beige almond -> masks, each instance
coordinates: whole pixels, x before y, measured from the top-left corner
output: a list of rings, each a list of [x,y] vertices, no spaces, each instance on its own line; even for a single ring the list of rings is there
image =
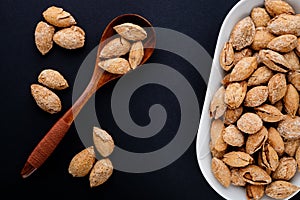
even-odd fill
[[[211,101],[210,106],[210,117],[213,118],[217,119],[224,115],[225,112],[227,107],[224,101],[225,91],[225,90],[224,86],[221,86],[215,93]]]
[[[253,54],[253,52],[251,48],[246,47],[239,51],[235,51],[234,54],[234,58],[233,65],[236,65],[242,58],[247,57],[251,57]]]
[[[113,58],[108,60],[100,61],[98,64],[98,66],[107,71],[114,74],[124,74],[131,70],[129,62],[126,59],[122,58]]]
[[[276,180],[284,180],[288,181],[292,179],[295,175],[297,171],[297,164],[296,160],[292,157],[282,157],[279,162],[279,164],[278,166],[272,175],[272,178]]]
[[[69,27],[76,24],[76,21],[72,15],[68,12],[63,10],[63,8],[58,7],[54,6],[50,6],[52,7],[47,8],[42,14],[45,20],[49,23],[57,27]]]
[[[254,7],[251,11],[250,15],[255,25],[255,27],[266,27],[271,18],[270,17],[268,13],[265,8],[259,7]]]
[[[105,159],[98,160],[93,167],[90,173],[89,177],[90,187],[92,188],[101,185],[107,181],[111,176],[113,172],[113,166],[109,158],[103,158]]]
[[[62,90],[67,88],[69,87],[68,83],[61,73],[56,70],[50,69],[46,69],[41,71],[38,77],[38,82],[52,89],[58,90]]]
[[[221,79],[221,84],[225,87],[227,87],[230,83],[230,73],[229,73],[225,75],[224,76],[222,80]]]
[[[60,98],[53,92],[49,89],[41,85],[37,84],[31,84],[31,93],[37,105],[43,110],[51,114],[57,113],[61,111],[62,107]]]
[[[227,87],[225,91],[224,101],[229,108],[231,109],[235,109],[241,106],[243,102],[246,95],[247,89],[247,85],[246,81],[242,81],[244,82],[238,82],[230,83]]]
[[[228,145],[240,147],[244,145],[245,142],[243,141],[245,140],[244,137],[243,133],[239,131],[237,127],[234,125],[232,124],[228,126],[224,129],[223,139]]]
[[[268,87],[266,86],[258,86],[251,88],[246,94],[246,96],[244,100],[244,105],[248,107],[256,107],[262,105],[268,98]]]
[[[54,42],[61,47],[67,49],[77,49],[83,47],[85,43],[85,33],[83,29],[77,26],[72,26],[69,28],[64,28],[56,32],[53,37]]]
[[[91,146],[87,148],[86,148],[75,155],[71,160],[68,168],[68,172],[74,177],[82,177],[86,176],[89,173],[92,168],[94,164],[96,159],[95,156],[94,148],[95,147]]]
[[[124,55],[128,53],[131,47],[131,45],[128,41],[121,37],[116,37],[118,38],[113,39],[106,44],[103,48],[100,53],[100,57],[103,58],[109,58],[118,57]]]
[[[251,76],[252,73],[254,72],[258,65],[256,57],[244,57],[234,66],[230,75],[230,82],[241,81],[245,80],[246,79]]]
[[[283,100],[280,100],[278,101],[274,104],[272,105],[275,107],[281,112],[283,111]]]
[[[233,168],[229,171],[231,171],[231,184],[235,186],[246,186],[246,182],[245,182],[239,169],[240,168]]]
[[[263,126],[263,128],[256,133],[248,136],[246,143],[246,153],[250,154],[251,155],[260,150],[263,145],[264,145],[268,138],[268,133],[267,129]]]
[[[243,179],[248,183],[249,183],[253,185],[267,185],[271,183],[272,181],[272,180],[268,173],[260,167],[252,164],[240,169]]]
[[[93,127],[93,141],[96,149],[100,154],[100,155],[104,157],[108,157],[113,152],[115,145],[114,146],[114,141],[110,134],[106,133],[108,132],[98,127]]]
[[[131,41],[140,41],[144,40],[147,36],[147,31],[146,33],[145,29],[138,25],[131,23],[122,23],[124,24],[117,25],[112,28],[120,35],[124,38]]]
[[[277,181],[275,181],[266,186],[265,193],[268,196],[275,199],[284,199],[289,197],[293,194],[300,189],[299,187],[287,181],[283,181],[279,180]]]
[[[259,51],[259,56],[263,64],[264,64],[270,69],[275,71],[284,73],[288,71],[290,68],[289,62],[286,60],[284,56],[277,52],[272,50],[266,49],[264,49]]]
[[[226,188],[230,186],[231,180],[231,173],[229,169],[223,161],[219,159],[214,157],[211,162],[211,167],[214,177]]]
[[[252,163],[253,163],[254,160],[251,155],[248,154],[244,152],[240,151],[232,151],[225,154],[224,153],[223,159],[222,159],[224,163],[232,167],[244,167]]]
[[[285,119],[284,119],[279,122],[278,125],[277,129],[281,136],[286,139],[299,139],[300,137],[300,117],[298,116],[296,116],[293,118],[286,114]]]
[[[224,114],[224,123],[227,125],[233,124],[239,119],[243,112],[243,106],[241,106],[235,109],[226,109],[225,113]]]
[[[292,71],[296,70],[300,70],[300,64],[299,59],[296,53],[294,52],[296,51],[290,51],[289,53],[283,54],[284,58],[288,61],[290,68]]]
[[[296,70],[298,71],[292,71],[288,73],[288,82],[294,85],[295,88],[299,91],[300,91],[300,70]]]
[[[282,14],[275,17],[269,21],[267,28],[272,34],[278,35],[291,34],[297,36],[297,37],[300,36],[300,15]]]
[[[254,113],[248,112],[246,112],[238,119],[237,124],[238,129],[245,133],[249,134],[253,134],[258,132],[263,126],[263,122],[259,116]]]
[[[283,99],[285,111],[293,117],[295,117],[296,113],[297,113],[299,106],[299,94],[295,87],[291,84],[288,84],[287,86],[287,90],[285,95]]]
[[[276,73],[269,81],[268,83],[269,97],[269,102],[270,100],[271,104],[275,104],[276,102],[280,100],[285,96],[287,88],[287,84],[285,74],[280,73]]]
[[[52,26],[46,23],[47,22],[40,21],[37,25],[35,29],[35,34],[34,32],[35,39],[35,43],[37,48],[42,55],[44,55],[46,54],[52,49],[53,45],[53,37],[55,30],[56,29]]]
[[[271,41],[277,36],[275,36],[266,29],[266,27],[257,27],[255,31],[255,35],[253,41],[252,45],[251,43],[251,48],[254,50],[258,51],[266,48],[270,41]]]
[[[210,150],[212,157],[215,157],[221,159],[226,152],[226,150],[221,151],[217,151],[212,145],[212,144],[211,140],[209,144]]]
[[[225,127],[223,121],[219,119],[216,119],[212,121],[210,132],[211,140],[211,144],[213,148],[220,152],[226,150],[227,148],[227,144],[223,139],[223,137],[224,131],[223,131]]]
[[[290,34],[286,34],[277,37],[273,39],[268,43],[267,48],[278,52],[285,53],[289,52],[296,48],[297,44],[297,37],[294,35]]]
[[[249,77],[248,82],[248,86],[257,86],[262,85],[268,82],[273,75],[274,75],[272,70],[265,66],[262,66],[258,68],[252,73],[253,74]]]
[[[237,22],[231,32],[229,41],[231,42],[235,50],[240,50],[248,46],[250,46],[254,39],[255,31],[255,26],[250,16],[248,16],[244,18]]]
[[[269,170],[271,171],[275,171],[277,168],[279,164],[279,157],[277,153],[273,147],[269,144],[268,145],[267,143],[262,146],[262,150],[261,152],[263,165]]]
[[[285,149],[284,142],[281,136],[280,137],[280,133],[275,129],[277,128],[271,127],[268,130],[268,143],[272,146],[279,156],[281,156],[283,154]]]
[[[264,5],[267,11],[272,17],[282,14],[295,14],[295,12],[293,8],[290,4],[285,1],[279,0],[265,0],[265,1]]]
[[[268,104],[264,104],[258,107],[255,107],[254,109],[256,113],[262,120],[266,122],[270,122],[272,123],[282,121],[280,120],[284,119],[284,115],[274,106]]]
[[[234,50],[232,44],[230,42],[226,42],[223,47],[220,54],[219,58],[220,66],[226,71],[228,71],[233,67],[234,63]]]
[[[140,41],[136,41],[138,42],[133,43],[130,50],[129,55],[129,62],[132,69],[134,69],[138,66],[139,66],[144,56],[144,50],[143,43]]]
[[[248,199],[254,200],[258,200],[262,199],[262,198],[264,195],[265,186],[263,185],[255,185],[247,184],[246,187],[246,194]]]
[[[299,148],[300,144],[300,139],[288,139],[284,141],[284,149],[285,147],[284,151],[286,154],[292,157],[294,157],[298,148]]]

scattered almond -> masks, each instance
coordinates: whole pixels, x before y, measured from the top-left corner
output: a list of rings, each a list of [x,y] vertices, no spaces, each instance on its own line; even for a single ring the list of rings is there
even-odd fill
[[[93,141],[97,151],[104,157],[108,157],[113,151],[115,146],[114,143],[114,142],[110,134],[109,134],[104,130],[100,128],[96,127],[93,127]]]
[[[69,87],[68,83],[61,73],[56,70],[50,69],[45,69],[39,74],[38,78],[38,82],[52,89],[58,90],[62,90],[67,88]]]
[[[131,23],[122,23],[124,24],[117,25],[112,28],[120,35],[124,38],[131,41],[140,41],[144,40],[147,36],[147,32],[141,27],[138,25]]]
[[[89,176],[90,186],[92,188],[100,185],[107,181],[111,176],[113,172],[113,166],[109,158],[105,158],[105,159],[98,160],[93,167],[91,171]]]
[[[57,27],[69,27],[76,24],[76,22],[74,18],[70,13],[63,10],[63,8],[58,7],[54,6],[50,6],[52,7],[47,8],[42,14],[46,21],[51,24]]]
[[[70,26],[72,27],[62,29],[56,32],[53,37],[54,42],[58,45],[66,49],[77,49],[83,47],[85,43],[85,33],[83,29],[77,26]]]
[[[44,55],[46,54],[52,49],[53,45],[53,37],[55,30],[56,29],[52,26],[46,23],[46,22],[41,21],[37,24],[34,35],[35,37],[35,43],[37,48],[43,56]]]

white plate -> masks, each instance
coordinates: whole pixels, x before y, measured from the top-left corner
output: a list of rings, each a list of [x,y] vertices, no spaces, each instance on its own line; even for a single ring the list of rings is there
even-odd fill
[[[210,120],[209,111],[210,102],[213,95],[220,86],[220,82],[222,78],[223,72],[220,67],[219,62],[219,55],[222,48],[225,42],[228,41],[230,33],[235,24],[241,19],[245,17],[250,15],[252,8],[258,6],[263,6],[264,0],[241,0],[232,8],[224,20],[220,30],[214,54],[213,62],[212,63],[211,72],[207,88],[206,95],[204,103],[197,136],[196,145],[196,150],[198,162],[202,173],[206,180],[215,191],[224,198],[230,200],[247,200],[245,191],[242,187],[232,186],[228,188],[223,187],[215,178],[212,173],[211,168],[211,156],[209,146],[211,118]],[[300,0],[287,0],[293,7],[295,9],[296,13],[300,13]],[[296,185],[300,187],[300,172],[298,172],[291,182]],[[265,195],[262,200],[274,200]],[[292,196],[291,196],[286,199],[290,199]],[[297,194],[295,193],[293,196]]]

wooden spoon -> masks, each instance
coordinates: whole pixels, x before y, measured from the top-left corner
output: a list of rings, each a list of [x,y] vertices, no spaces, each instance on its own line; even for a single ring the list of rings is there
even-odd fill
[[[65,136],[74,120],[77,116],[82,108],[93,94],[102,86],[111,81],[123,75],[110,73],[97,66],[100,60],[99,56],[101,51],[104,46],[109,40],[109,38],[116,34],[116,33],[113,27],[120,24],[128,22],[138,25],[142,27],[146,27],[147,37],[143,42],[145,48],[144,51],[144,56],[142,60],[140,65],[146,62],[153,53],[156,42],[156,37],[154,29],[150,22],[141,16],[136,14],[124,14],[115,18],[108,24],[103,33],[98,48],[96,60],[94,69],[93,74],[89,83],[86,88],[82,94],[72,106],[53,126],[37,145],[28,158],[21,172],[21,176],[25,178],[29,176],[44,163],[49,156],[50,156],[62,139]]]

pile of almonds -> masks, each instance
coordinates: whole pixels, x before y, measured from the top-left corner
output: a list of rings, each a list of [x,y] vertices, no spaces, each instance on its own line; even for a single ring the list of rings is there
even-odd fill
[[[34,35],[35,37],[35,43],[37,48],[43,56],[51,50],[53,46],[53,42],[62,47],[66,49],[77,49],[83,47],[85,42],[85,33],[83,29],[76,25],[77,23],[73,16],[68,12],[64,11],[61,7],[51,6],[45,10],[42,14],[45,21],[39,21],[36,27]]]
[[[231,185],[245,187],[247,199],[260,199],[265,195],[275,199],[283,199],[289,197],[300,189],[300,187],[295,185],[290,182],[300,168],[300,110],[299,106],[300,84],[300,14],[296,14],[292,6],[285,1],[279,0],[265,0],[263,6],[253,8],[250,14],[237,22],[231,32],[229,40],[225,43],[219,57],[220,65],[225,74],[220,87],[214,95],[210,105],[210,115],[212,119],[210,134],[210,147],[212,156],[211,169],[216,179],[226,188]]]
[[[84,149],[75,155],[71,160],[69,165],[68,172],[74,177],[84,177],[89,174],[90,187],[95,187],[100,185],[107,181],[111,176],[113,172],[113,167],[112,163],[108,157],[113,151],[115,146],[112,138],[110,134],[109,134],[104,130],[95,126],[93,129],[93,137],[94,146],[91,146]],[[94,148],[95,147],[98,152],[103,158],[96,161],[96,154]]]
[[[142,41],[147,38],[147,33],[141,26],[131,23],[125,23],[112,27],[117,33],[103,48],[100,53],[100,57],[101,61],[98,64],[101,68],[111,73],[116,74],[124,74],[131,70],[136,68],[141,62],[143,58],[144,54],[144,49]],[[127,53],[129,55],[126,57]]]
[[[61,111],[62,107],[61,101],[58,95],[56,95],[54,91],[51,90],[61,90],[65,89],[69,87],[68,83],[61,73],[56,70],[50,69],[44,69],[46,70],[42,70],[38,76],[38,82],[41,84],[31,84],[31,93],[37,105],[43,110],[51,114],[57,113]]]

